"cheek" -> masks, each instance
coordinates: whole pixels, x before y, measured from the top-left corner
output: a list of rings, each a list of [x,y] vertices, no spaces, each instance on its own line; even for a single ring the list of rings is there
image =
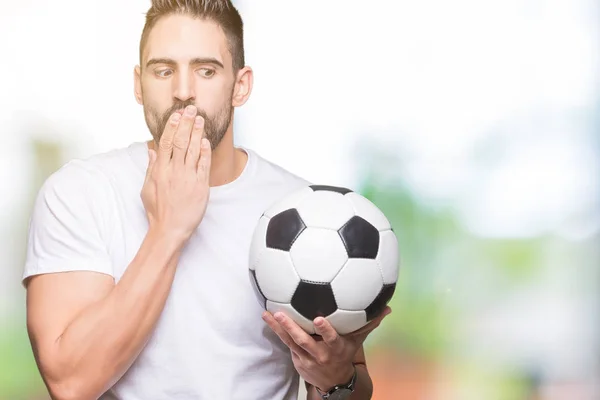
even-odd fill
[[[213,97],[204,95],[196,99],[195,105],[200,109],[205,111],[209,116],[214,116],[222,110],[224,106],[224,100],[220,97]]]
[[[213,114],[221,110],[230,103],[231,99],[232,87],[230,83],[216,80],[210,80],[212,81],[198,82],[196,90],[196,105],[200,108],[206,110],[206,113]]]
[[[166,111],[171,105],[166,102],[162,99],[155,96],[149,95],[144,95],[144,107],[146,111],[156,118],[161,118]]]
[[[162,110],[168,108],[172,97],[171,89],[167,82],[154,82],[151,84],[148,83],[142,86],[142,96],[145,104],[157,110]]]

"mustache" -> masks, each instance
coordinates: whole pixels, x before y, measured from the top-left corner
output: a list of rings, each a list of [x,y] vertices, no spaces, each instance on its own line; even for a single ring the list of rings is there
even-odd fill
[[[187,100],[183,102],[176,102],[168,109],[164,113],[162,117],[162,126],[165,126],[169,119],[171,115],[177,111],[185,109],[189,105],[195,105],[193,100]],[[203,117],[205,121],[209,120],[206,111],[196,106],[197,108],[197,114]]]

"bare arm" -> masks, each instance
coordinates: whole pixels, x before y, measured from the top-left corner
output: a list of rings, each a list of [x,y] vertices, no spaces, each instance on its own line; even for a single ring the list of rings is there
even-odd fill
[[[151,152],[149,165],[141,195],[149,222],[149,230],[136,255],[117,284],[109,275],[91,272],[78,271],[36,275],[29,280],[27,292],[28,329],[35,357],[42,376],[53,398],[58,400],[79,399],[96,399],[108,389],[124,374],[143,348],[163,309],[170,291],[181,251],[203,217],[208,199],[211,152],[209,142],[203,138],[204,128],[202,117],[196,117],[198,123],[194,125],[195,107],[190,115],[170,120],[161,139],[159,150]],[[70,261],[58,258],[51,261],[55,263]]]
[[[169,293],[179,256],[180,246],[156,232],[149,232],[136,256],[116,286],[111,276],[90,272],[75,272],[41,275],[31,278],[27,291],[28,314],[28,329],[40,371],[53,399],[96,399],[119,379],[133,362],[145,344],[163,308]]]

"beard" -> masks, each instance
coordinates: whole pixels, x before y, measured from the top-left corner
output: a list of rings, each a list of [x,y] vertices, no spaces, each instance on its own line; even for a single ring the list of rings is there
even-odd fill
[[[204,122],[204,134],[209,141],[211,146],[211,150],[215,150],[223,138],[228,128],[231,121],[233,110],[230,98],[221,109],[217,111],[214,115],[209,117],[206,111],[197,107],[197,115],[203,116]],[[162,113],[151,106],[144,106],[144,112],[147,125],[156,143],[159,144],[165,128],[171,115],[178,110],[182,110],[189,105],[195,105],[193,99],[182,102],[176,102],[168,109]]]

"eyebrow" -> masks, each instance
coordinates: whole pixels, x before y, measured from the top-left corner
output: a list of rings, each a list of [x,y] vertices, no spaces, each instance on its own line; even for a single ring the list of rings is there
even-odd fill
[[[224,68],[223,64],[215,58],[209,57],[205,57],[203,58],[195,58],[190,61],[189,65],[207,64],[211,64],[219,67]],[[168,58],[152,58],[146,63],[146,67],[156,64],[164,64],[174,66],[177,64],[175,60]]]

